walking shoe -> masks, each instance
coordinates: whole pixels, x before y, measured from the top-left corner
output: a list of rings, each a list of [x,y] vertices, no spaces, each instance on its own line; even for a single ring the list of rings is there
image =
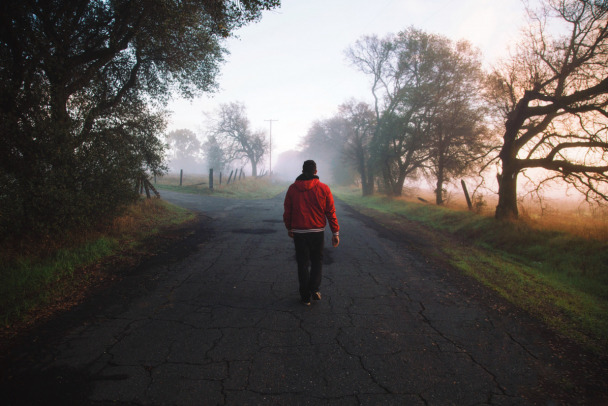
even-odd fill
[[[306,298],[308,299],[301,299],[302,304],[307,305],[305,306],[310,306],[311,304],[310,298]]]
[[[317,301],[321,300],[321,293],[318,291],[317,291],[312,294],[312,299]]]

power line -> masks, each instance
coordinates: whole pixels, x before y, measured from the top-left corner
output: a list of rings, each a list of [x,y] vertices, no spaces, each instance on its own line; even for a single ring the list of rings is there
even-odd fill
[[[269,164],[269,171],[270,177],[272,174],[272,122],[275,121],[280,121],[276,119],[268,119],[270,120],[265,120],[263,121],[268,121],[270,124],[270,137],[269,135],[270,140],[269,145],[269,157],[270,155]]]

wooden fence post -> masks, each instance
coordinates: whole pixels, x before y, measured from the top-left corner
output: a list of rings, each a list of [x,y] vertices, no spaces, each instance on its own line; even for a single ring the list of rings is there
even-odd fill
[[[180,171],[180,181],[179,185],[181,188],[182,184],[183,171],[181,168]]]
[[[220,172],[219,177],[219,183],[221,187],[222,184],[222,172]]]
[[[469,211],[473,210],[473,208],[471,200],[465,183],[464,180],[461,180],[461,184],[464,192]]]
[[[227,182],[227,185],[229,185],[233,175],[234,171],[233,169],[230,174],[229,178]]]
[[[213,170],[212,167],[209,171],[209,189],[213,189]],[[220,179],[220,183],[221,185],[221,181]]]

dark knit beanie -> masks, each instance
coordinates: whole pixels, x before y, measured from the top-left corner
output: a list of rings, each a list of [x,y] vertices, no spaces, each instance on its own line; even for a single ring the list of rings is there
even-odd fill
[[[306,175],[312,176],[314,175],[317,168],[316,164],[314,160],[306,160],[303,165],[303,169],[302,172]]]

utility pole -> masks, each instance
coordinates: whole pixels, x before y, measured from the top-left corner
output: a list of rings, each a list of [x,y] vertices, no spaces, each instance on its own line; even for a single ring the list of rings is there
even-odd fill
[[[270,171],[269,169],[269,175],[272,176],[272,122],[274,121],[278,121],[280,120],[272,119],[268,119],[270,120],[265,120],[263,121],[268,121],[270,124],[270,133],[269,152],[270,157],[269,162]]]

